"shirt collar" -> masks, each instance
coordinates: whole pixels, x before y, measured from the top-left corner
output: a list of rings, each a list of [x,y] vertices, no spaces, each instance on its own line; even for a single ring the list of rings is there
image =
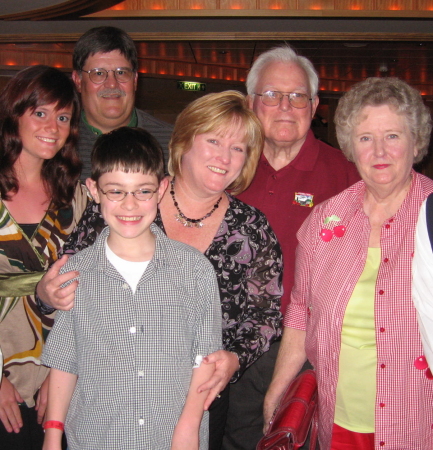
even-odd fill
[[[408,223],[408,224],[412,223],[414,219],[411,217],[414,213],[417,218],[419,212],[419,208],[422,202],[425,198],[425,193],[423,193],[423,189],[421,181],[421,177],[413,168],[411,171],[411,184],[404,200],[395,214],[384,222],[385,223],[396,220],[403,224]],[[362,180],[347,189],[349,190],[354,190],[357,194],[356,200],[352,201],[350,207],[353,210],[359,209],[363,211],[364,200],[366,188],[365,182]],[[414,208],[414,202],[419,201],[419,205]]]
[[[317,159],[319,154],[319,141],[315,137],[311,129],[309,129],[305,141],[302,146],[296,157],[286,166],[280,169],[280,171],[289,170],[289,168],[294,168],[298,170],[305,171],[313,171]],[[264,163],[271,167],[266,157],[262,151],[261,158],[261,163]]]
[[[319,153],[319,141],[315,137],[311,129],[309,129],[305,141],[297,155],[290,164],[290,165],[298,170],[307,171],[312,171],[316,163]]]
[[[103,134],[102,131],[88,123],[84,110],[82,110],[81,113],[81,118],[83,122],[86,126],[93,134],[98,135],[98,136]],[[127,126],[130,127],[137,127],[138,123],[138,118],[137,113],[135,108],[134,107],[131,118]]]
[[[167,266],[178,267],[182,267],[183,263],[178,256],[179,251],[175,249],[177,243],[169,239],[161,228],[154,223],[150,224],[150,228],[156,239],[155,252],[151,262],[151,266],[160,267]],[[111,264],[109,264],[105,254],[105,243],[110,231],[108,225],[100,233],[92,247],[94,250],[90,257],[90,265],[96,269],[102,271],[111,270]]]
[[[399,209],[393,217],[395,219],[399,220],[403,223],[407,223],[409,224],[418,222],[417,221],[420,207],[426,196],[423,190],[421,179],[421,175],[417,173],[413,168],[410,174],[412,178],[410,187],[408,192],[404,200]],[[415,202],[419,203],[414,206]]]

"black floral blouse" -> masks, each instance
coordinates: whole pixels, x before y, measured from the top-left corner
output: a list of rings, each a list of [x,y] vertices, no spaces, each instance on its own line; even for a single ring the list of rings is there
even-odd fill
[[[230,381],[235,382],[243,372],[248,367],[269,349],[271,343],[281,335],[281,325],[280,300],[282,293],[282,277],[283,265],[280,245],[264,214],[239,200],[229,196],[230,205],[212,243],[205,253],[215,269],[220,290],[223,325],[223,344],[225,349],[236,353],[239,357],[240,369]],[[90,202],[80,222],[63,247],[63,254],[73,254],[93,244],[101,231],[106,225],[95,202]],[[154,222],[165,232],[161,217],[159,212]]]

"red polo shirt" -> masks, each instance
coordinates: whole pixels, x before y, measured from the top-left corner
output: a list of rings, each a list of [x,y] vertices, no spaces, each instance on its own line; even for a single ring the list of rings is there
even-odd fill
[[[284,269],[283,282],[284,292],[281,302],[281,312],[285,313],[289,300],[294,281],[295,257],[295,251],[297,243],[296,234],[301,225],[311,211],[311,201],[314,206],[339,193],[360,179],[359,175],[354,164],[348,161],[342,152],[316,139],[310,129],[304,143],[295,159],[283,168],[277,171],[272,168],[262,153],[254,179],[249,188],[238,196],[244,202],[258,208],[265,213],[281,244],[284,260]]]

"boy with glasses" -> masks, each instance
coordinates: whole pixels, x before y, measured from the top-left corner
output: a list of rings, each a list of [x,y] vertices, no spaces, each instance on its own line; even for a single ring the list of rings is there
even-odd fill
[[[197,393],[197,388],[213,374],[214,365],[200,364],[201,357],[221,348],[221,317],[219,297],[215,274],[211,264],[200,252],[184,244],[171,240],[153,223],[159,203],[169,183],[164,177],[162,151],[153,137],[142,129],[123,127],[99,138],[92,153],[92,178],[86,181],[93,198],[100,204],[102,214],[108,225],[92,246],[70,258],[63,271],[79,270],[80,276],[73,310],[58,312],[43,355],[43,363],[51,368],[44,450],[59,450],[65,420],[69,450],[123,450],[208,449],[208,423],[207,412],[202,420],[204,402],[208,392]]]

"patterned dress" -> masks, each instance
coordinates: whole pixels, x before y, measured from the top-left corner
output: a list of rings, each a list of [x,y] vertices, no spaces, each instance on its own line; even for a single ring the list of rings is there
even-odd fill
[[[235,382],[245,370],[264,353],[269,350],[270,344],[281,335],[281,322],[282,316],[279,310],[282,291],[282,277],[283,265],[280,245],[264,214],[252,207],[235,198],[228,196],[230,204],[212,243],[204,254],[213,265],[216,273],[220,292],[223,323],[223,349],[237,353],[241,368],[230,381]],[[100,214],[98,204],[90,202],[77,228],[71,235],[64,247],[64,253],[73,254],[93,244],[99,234],[106,224]],[[165,231],[161,216],[158,214],[154,222]]]
[[[72,207],[59,210],[49,210],[38,226],[30,240],[10,214],[4,203],[0,201],[0,344],[4,359],[4,373],[30,407],[35,405],[34,396],[47,375],[48,369],[42,366],[40,360],[43,346],[53,322],[53,315],[44,316],[37,310],[34,295],[36,285],[50,265],[57,260],[57,254],[67,238],[78,222],[87,204],[88,198],[85,186],[77,185]]]

